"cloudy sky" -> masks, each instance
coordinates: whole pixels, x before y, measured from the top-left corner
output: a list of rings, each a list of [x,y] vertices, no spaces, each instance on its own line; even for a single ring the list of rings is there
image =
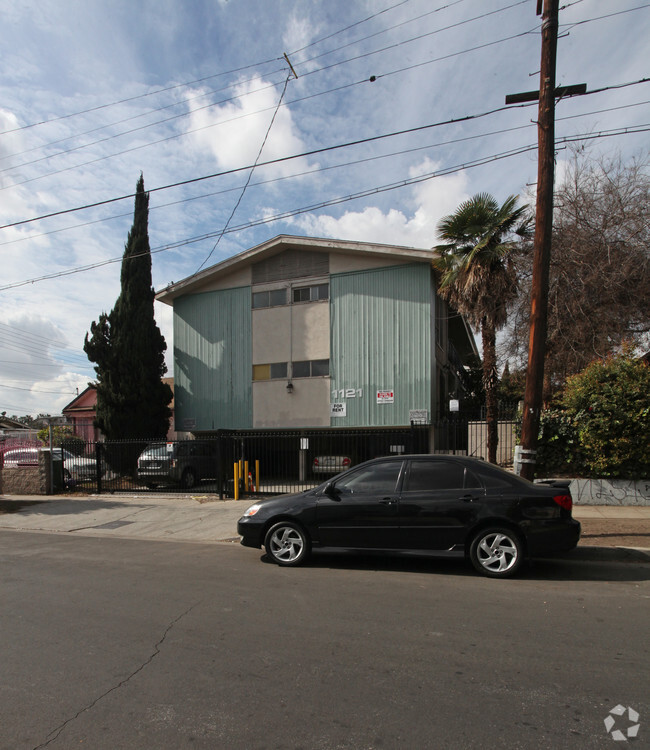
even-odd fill
[[[0,0],[2,67],[0,82],[0,260],[0,411],[12,415],[58,413],[95,375],[82,349],[85,334],[102,311],[110,311],[119,293],[120,260],[134,211],[132,194],[141,171],[151,195],[149,225],[156,290],[281,233],[382,242],[426,248],[436,244],[436,223],[470,195],[487,190],[501,201],[511,194],[522,194],[536,182],[536,105],[503,110],[505,95],[539,87],[540,23],[533,0],[143,0]],[[568,0],[561,11],[557,85],[584,83],[603,92],[561,101],[557,107],[558,168],[568,156],[564,139],[587,135],[594,151],[632,155],[648,144],[648,132],[640,132],[650,119],[650,83],[635,83],[648,76],[647,40],[650,36],[650,4],[640,0]],[[156,317],[172,351],[171,308],[156,303]]]

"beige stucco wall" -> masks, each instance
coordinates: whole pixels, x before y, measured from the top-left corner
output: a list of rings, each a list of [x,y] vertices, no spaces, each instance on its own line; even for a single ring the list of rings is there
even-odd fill
[[[329,305],[327,300],[318,302],[301,303],[278,307],[253,310],[253,353],[253,364],[260,364],[321,359],[328,359],[330,355],[329,316]]]
[[[330,377],[310,378],[293,380],[293,393],[289,394],[286,389],[286,380],[261,381],[253,383],[253,428],[326,427],[330,425],[329,404]]]
[[[251,285],[252,273],[251,267],[240,268],[226,275],[208,280],[206,284],[192,290],[192,293],[203,293],[211,291],[235,288]]]

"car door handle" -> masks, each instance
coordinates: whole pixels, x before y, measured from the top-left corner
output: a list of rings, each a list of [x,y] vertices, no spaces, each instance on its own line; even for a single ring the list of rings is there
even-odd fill
[[[473,502],[476,498],[476,497],[470,494],[463,495],[460,499],[466,502]]]
[[[386,497],[379,501],[381,503],[379,504],[388,505],[392,505],[396,503],[396,500],[392,498]]]

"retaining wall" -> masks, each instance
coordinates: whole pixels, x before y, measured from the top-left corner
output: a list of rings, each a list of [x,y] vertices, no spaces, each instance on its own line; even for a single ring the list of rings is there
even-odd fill
[[[650,479],[636,481],[619,479],[572,479],[570,488],[574,503],[578,505],[638,506],[650,506]]]
[[[0,470],[0,494],[17,495],[45,495],[50,494],[50,463],[49,450],[41,450],[38,455],[39,465],[3,466]]]

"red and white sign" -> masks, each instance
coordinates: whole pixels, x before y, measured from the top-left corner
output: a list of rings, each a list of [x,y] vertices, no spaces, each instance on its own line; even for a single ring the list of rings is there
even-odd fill
[[[394,391],[377,391],[377,403],[394,403]]]

